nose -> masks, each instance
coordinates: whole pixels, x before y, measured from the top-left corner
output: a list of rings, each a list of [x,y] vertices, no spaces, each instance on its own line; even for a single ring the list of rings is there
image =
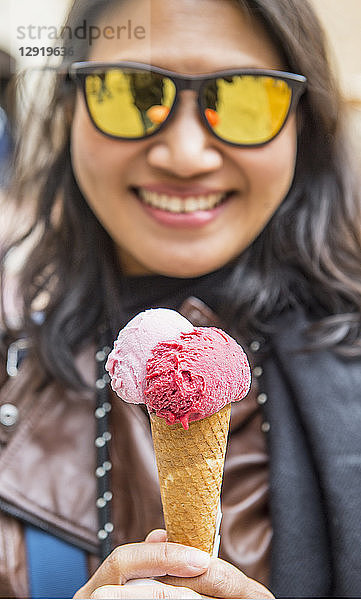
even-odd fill
[[[185,90],[180,93],[179,101],[172,119],[165,128],[152,138],[147,157],[148,162],[151,167],[167,172],[182,178],[190,178],[217,170],[222,166],[223,162],[222,152],[218,147],[217,141],[207,129],[199,114],[194,91]]]

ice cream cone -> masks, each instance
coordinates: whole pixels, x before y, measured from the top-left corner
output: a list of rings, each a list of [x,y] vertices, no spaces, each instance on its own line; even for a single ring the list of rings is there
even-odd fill
[[[164,418],[151,414],[151,426],[159,476],[165,523],[169,541],[196,547],[212,554],[215,539],[218,508],[222,482],[224,461],[228,434],[231,407],[230,402],[218,412],[206,418],[190,423],[188,431],[179,423],[168,425]]]

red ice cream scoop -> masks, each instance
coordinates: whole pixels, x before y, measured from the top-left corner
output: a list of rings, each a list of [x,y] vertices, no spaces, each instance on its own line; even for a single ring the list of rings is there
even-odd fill
[[[182,334],[176,339],[159,343],[152,349],[152,357],[147,361],[146,370],[145,401],[149,411],[165,419],[169,425],[179,421],[187,430],[189,422],[200,420],[219,411],[228,403],[242,399],[248,393],[251,379],[250,369],[247,357],[242,348],[234,339],[221,330],[213,327],[196,327],[192,332]]]

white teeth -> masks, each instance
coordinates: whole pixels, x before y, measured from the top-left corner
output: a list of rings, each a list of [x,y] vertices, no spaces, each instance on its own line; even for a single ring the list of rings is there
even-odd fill
[[[192,196],[185,198],[174,196],[169,196],[165,194],[161,194],[141,188],[139,188],[138,193],[141,199],[146,203],[156,208],[175,213],[184,213],[193,212],[201,210],[211,210],[221,202],[225,198],[226,194],[224,193],[217,193],[200,196]]]
[[[161,195],[159,199],[160,201],[160,208],[165,209],[166,209],[167,205],[167,197],[165,195]]]
[[[194,197],[190,197],[185,200],[185,212],[192,212],[197,210],[200,208],[200,204]]]

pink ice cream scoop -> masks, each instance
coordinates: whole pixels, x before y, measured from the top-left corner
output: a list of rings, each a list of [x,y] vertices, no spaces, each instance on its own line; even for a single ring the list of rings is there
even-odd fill
[[[219,411],[228,403],[242,399],[249,391],[251,376],[247,357],[240,345],[222,330],[212,327],[196,327],[189,333],[183,333],[174,339],[158,343],[153,349],[151,358],[147,361],[146,370],[145,399],[149,412],[155,412],[157,416],[164,417],[168,423],[181,422],[184,428],[188,430],[188,423],[202,419]]]
[[[192,331],[194,326],[177,312],[169,309],[158,308],[146,310],[137,315],[120,331],[112,351],[109,355],[105,366],[111,378],[111,385],[113,389],[122,400],[131,403],[145,403],[144,393],[147,361],[152,355],[152,350],[159,342],[176,337],[183,333]]]

